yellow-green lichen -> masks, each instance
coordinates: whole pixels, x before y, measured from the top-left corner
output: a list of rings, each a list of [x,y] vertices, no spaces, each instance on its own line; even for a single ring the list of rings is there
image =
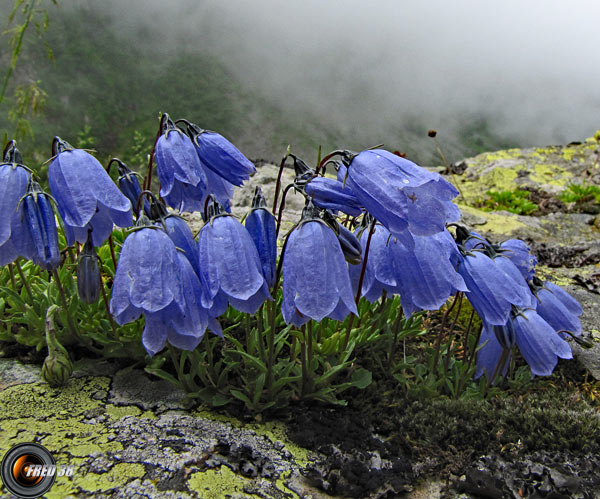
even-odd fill
[[[287,428],[285,424],[277,421],[270,421],[265,423],[247,425],[251,428],[258,434],[262,435],[268,438],[273,442],[280,441],[284,443],[285,447],[293,456],[297,464],[305,467],[309,460],[310,451],[295,444],[290,441],[287,436]]]
[[[572,175],[565,169],[554,164],[541,163],[534,165],[533,170],[530,174],[530,179],[538,183],[543,184],[564,187],[572,180]]]
[[[496,152],[484,153],[478,157],[478,161],[484,163],[491,163],[495,161],[507,159],[511,159],[522,155],[521,149],[515,148],[510,149],[502,150]]]
[[[126,416],[141,416],[141,410],[134,406],[116,406],[94,398],[99,393],[107,393],[110,379],[103,377],[72,378],[68,385],[60,389],[52,389],[45,383],[37,383],[14,385],[0,391],[0,456],[17,443],[36,442],[45,446],[53,455],[59,465],[73,465],[76,471],[72,477],[57,477],[52,489],[45,496],[50,499],[108,490],[124,486],[131,477],[144,476],[144,467],[139,464],[120,463],[104,474],[84,473],[86,460],[93,454],[114,454],[123,450],[123,446],[117,439],[118,435],[106,424]],[[107,418],[99,425],[96,418]]]
[[[460,210],[475,216],[486,220],[486,222],[473,228],[476,230],[480,229],[487,233],[488,233],[498,236],[509,236],[520,229],[524,229],[528,226],[518,220],[517,215],[511,214],[502,215],[483,211],[472,207],[459,204]]]
[[[234,473],[229,467],[223,465],[218,468],[208,470],[194,473],[190,477],[188,483],[188,487],[192,490],[196,491],[202,498],[207,499],[239,498],[240,497],[260,497],[255,495],[249,495],[244,492],[244,487],[250,484],[252,481]]]

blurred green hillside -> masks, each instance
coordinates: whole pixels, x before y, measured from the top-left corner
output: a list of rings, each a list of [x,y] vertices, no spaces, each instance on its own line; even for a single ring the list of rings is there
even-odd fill
[[[15,104],[15,91],[22,85],[36,84],[46,95],[45,104],[36,116],[25,115],[33,132],[18,141],[27,163],[42,163],[49,157],[52,138],[57,135],[77,146],[95,148],[100,158],[118,156],[138,168],[150,150],[155,136],[159,112],[167,112],[174,118],[184,117],[205,128],[220,132],[231,140],[251,159],[264,158],[274,161],[281,157],[287,145],[310,161],[315,161],[319,143],[327,150],[339,147],[360,148],[367,146],[361,140],[372,140],[368,130],[363,137],[323,126],[310,115],[292,114],[234,77],[222,62],[193,43],[179,42],[174,49],[160,48],[161,34],[148,29],[132,32],[115,31],[114,14],[104,9],[102,2],[53,5],[49,0],[42,0],[39,6],[49,14],[49,28],[39,36],[31,25],[25,35],[22,52],[7,89],[5,101],[0,105],[0,137],[14,137],[16,122],[8,117]],[[426,138],[427,124],[415,119],[392,130],[382,139],[390,149],[400,149],[412,159],[426,164],[440,162],[433,143],[422,140],[430,147],[412,146],[412,137]],[[518,145],[495,137],[488,130],[484,119],[469,120],[460,133],[459,144],[450,155],[450,160],[484,151]],[[9,32],[0,39],[0,74],[3,78],[10,62]],[[0,8],[9,13],[15,0],[0,0]],[[47,47],[52,50],[53,58],[48,58]],[[18,14],[11,26],[21,21]]]

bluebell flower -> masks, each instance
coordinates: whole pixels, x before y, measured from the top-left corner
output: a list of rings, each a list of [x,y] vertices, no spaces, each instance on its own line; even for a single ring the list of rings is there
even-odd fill
[[[22,229],[22,212],[18,210],[20,201],[26,193],[31,177],[30,170],[22,164],[22,157],[16,146],[15,141],[10,141],[5,148],[3,156],[3,162],[0,166],[0,208],[2,215],[0,219],[0,265],[5,265],[13,262],[20,255],[14,244],[13,232],[18,234]]]
[[[508,320],[512,305],[527,308],[531,303],[531,293],[517,285],[513,277],[506,274],[500,265],[496,264],[494,260],[481,251],[476,250],[461,256],[457,271],[463,278],[468,290],[465,294],[475,310],[483,321],[491,325],[498,325],[503,326]]]
[[[341,321],[350,313],[357,314],[346,262],[338,240],[334,231],[319,216],[318,210],[310,203],[304,210],[302,219],[297,227],[293,229],[288,237],[283,258],[283,297],[282,312],[285,322],[299,326],[311,320],[321,321],[325,316]]]
[[[353,266],[359,265],[362,261],[362,245],[355,235],[348,229],[334,219],[335,224],[331,224],[337,228],[337,237],[346,261]]]
[[[254,313],[264,303],[265,299],[271,299],[267,282],[263,274],[260,258],[256,247],[250,235],[244,226],[232,216],[222,212],[222,208],[216,203],[210,204],[211,215],[209,221],[200,230],[198,243],[201,278],[206,294],[203,303],[206,308],[214,308],[214,302],[226,303],[225,298],[233,308],[246,313]]]
[[[50,198],[41,188],[38,183],[31,180],[26,194],[21,200],[22,218],[23,229],[19,234],[13,234],[13,243],[21,255],[31,260],[45,270],[52,270],[57,268],[60,262],[60,256],[56,221]]]
[[[122,193],[129,199],[133,209],[137,214],[138,205],[142,191],[138,178],[140,175],[132,170],[118,158],[111,158],[107,167],[107,172],[110,172],[110,169],[113,163],[117,163],[119,176],[117,182],[117,184]],[[145,198],[143,202],[144,211],[147,216],[150,216],[149,203]]]
[[[92,230],[93,246],[101,246],[112,232],[114,224],[121,227],[128,227],[132,225],[132,214],[131,203],[119,190],[102,166],[93,156],[81,149],[74,149],[67,143],[55,136],[53,146],[57,153],[49,166],[48,177],[51,192],[57,203],[58,210],[64,222],[67,244],[72,245],[75,241],[86,243],[88,230]]]
[[[505,325],[493,328],[487,324],[479,344],[488,341],[479,351],[477,362],[477,376],[487,372],[488,376],[493,376],[503,350],[509,350],[516,345],[529,366],[533,375],[543,376],[550,375],[556,366],[558,358],[568,359],[572,358],[571,346],[558,335],[554,328],[550,325],[533,309],[520,309],[516,308]],[[499,372],[506,370],[506,366],[499,366]],[[495,334],[490,334],[491,330]]]
[[[579,317],[583,311],[579,302],[563,289],[550,281],[543,282],[535,277],[532,284],[533,291],[537,301],[537,313],[557,331],[565,330],[570,332],[575,336],[582,336],[582,329]]]
[[[156,142],[155,153],[157,172],[161,184],[160,195],[168,205],[180,211],[200,211],[204,208],[202,201],[207,193],[207,178],[196,152],[194,145],[189,137],[175,126],[175,125],[165,113],[161,119],[162,134]]]
[[[427,171],[408,160],[381,149],[363,151],[358,154],[345,153],[344,160],[348,168],[346,185],[351,189],[365,209],[394,234],[408,230],[413,235],[431,235],[444,230],[447,222],[458,220],[461,211],[450,201],[458,195],[458,190],[438,174]]]
[[[277,245],[276,222],[274,216],[267,208],[266,202],[260,187],[256,187],[252,208],[245,220],[245,226],[251,237],[257,249],[261,263],[262,272],[270,289],[274,285],[276,275],[277,253]]]
[[[530,281],[533,277],[535,273],[535,268],[538,262],[537,258],[531,252],[530,248],[524,241],[517,239],[510,239],[503,242],[499,245],[503,255],[510,259],[516,266],[527,281]]]
[[[215,173],[230,183],[236,186],[242,186],[245,181],[256,172],[255,166],[228,140],[221,135],[215,132],[202,129],[196,125],[185,120],[177,120],[186,124],[190,136],[196,148],[198,156],[203,164]]]
[[[148,226],[143,226],[132,233],[126,238],[121,251],[114,279],[110,304],[111,313],[119,324],[124,324],[135,320],[143,313],[153,313],[161,311],[173,304],[183,311],[185,307],[185,299],[182,287],[181,267],[175,246],[165,232],[156,227]]]
[[[99,298],[101,282],[101,278],[99,264],[99,258],[93,245],[90,231],[88,238],[77,260],[77,283],[78,295],[83,302],[90,304],[95,303]]]
[[[197,275],[200,276],[200,271],[198,251],[198,246],[190,228],[184,219],[174,214],[171,214],[163,218],[163,221],[167,234],[177,248],[183,251],[184,254],[189,261]]]
[[[200,281],[189,261],[181,252],[177,252],[175,263],[179,266],[182,290],[184,299],[183,309],[174,301],[161,311],[145,314],[145,325],[142,335],[142,342],[147,352],[151,356],[163,349],[167,341],[172,345],[183,350],[194,350],[202,339],[210,321],[207,310],[202,306],[202,290]],[[221,331],[219,325],[216,329],[213,321],[213,332]]]
[[[372,303],[378,300],[385,289],[387,295],[400,294],[400,290],[395,269],[388,246],[392,236],[388,229],[380,224],[376,224],[371,239],[369,247],[369,254],[367,259],[361,292],[361,296],[365,298]],[[350,265],[349,270],[354,293],[356,294],[362,269],[362,265]],[[364,259],[369,230],[367,226],[357,229],[356,233],[361,243],[362,251],[362,258]]]
[[[359,200],[348,186],[344,186],[339,180],[317,176],[308,182],[305,187],[305,191],[311,198],[314,204],[319,208],[337,211],[341,211],[351,216],[358,216],[362,213],[361,204]]]
[[[408,247],[392,237],[388,246],[396,277],[405,314],[408,318],[414,310],[437,310],[453,295],[458,291],[470,291],[464,280],[451,263],[451,259],[456,248],[451,235],[446,230],[430,236],[414,236],[414,248]],[[413,306],[413,310],[407,309],[409,303]]]

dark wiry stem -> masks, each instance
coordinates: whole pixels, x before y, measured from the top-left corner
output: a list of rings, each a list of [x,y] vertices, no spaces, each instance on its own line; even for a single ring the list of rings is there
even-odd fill
[[[289,146],[286,154],[281,160],[277,178],[274,196],[273,207],[272,212],[275,216],[276,212],[279,191],[281,186],[281,179],[285,163],[289,155]]]
[[[117,265],[117,261],[114,250],[114,246],[113,242],[112,233],[111,233],[108,238],[109,245],[111,256],[112,261],[113,263],[115,273],[116,271]]]
[[[18,258],[15,262],[16,267],[23,285],[25,288],[30,299],[32,304],[34,303],[34,299],[32,291],[30,286],[25,277],[21,267]]]
[[[361,296],[362,290],[362,286],[364,279],[369,252],[371,240],[373,234],[375,229],[375,220],[373,220],[370,225],[370,227],[366,245],[365,248],[365,254],[363,259],[363,263],[360,276],[358,283],[358,288],[357,293],[355,298],[355,302],[357,307]],[[346,332],[342,349],[342,352],[346,350],[349,341],[350,335],[354,321],[355,316],[352,314],[349,320],[348,326]]]

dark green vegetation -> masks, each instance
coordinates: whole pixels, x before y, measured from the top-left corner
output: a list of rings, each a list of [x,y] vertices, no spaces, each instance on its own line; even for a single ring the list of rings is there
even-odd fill
[[[326,151],[341,146],[360,149],[374,144],[362,142],[372,133],[364,129],[359,137],[344,123],[337,127],[324,124],[306,112],[291,111],[233,75],[222,60],[185,39],[177,40],[174,49],[158,44],[159,35],[148,28],[134,33],[115,29],[115,14],[103,8],[101,3],[82,3],[58,2],[58,8],[49,2],[40,2],[49,15],[48,29],[38,37],[32,25],[26,30],[19,59],[9,81],[5,100],[0,106],[0,136],[16,137],[22,150],[29,151],[26,163],[42,163],[50,156],[49,145],[53,135],[64,137],[75,145],[95,148],[102,159],[117,155],[136,169],[145,162],[155,134],[155,120],[161,112],[187,116],[204,127],[224,134],[251,158],[277,159],[291,142],[297,153],[308,158],[314,157],[319,143]],[[399,149],[418,162],[435,164],[440,161],[432,143],[428,148],[415,146],[415,137],[430,145],[425,135],[430,124],[417,117],[390,127],[384,139],[389,149]],[[452,143],[453,159],[516,144],[494,135],[483,118],[471,117],[459,131],[459,144]],[[0,51],[0,72],[3,76],[10,63],[11,49]],[[11,12],[13,1],[3,0],[0,4],[1,10]],[[23,15],[18,11],[11,27],[23,22]],[[449,137],[440,129],[440,142],[443,148]],[[83,133],[87,141],[79,143],[74,139]],[[10,36],[5,36],[0,42],[8,44]],[[51,48],[52,58],[47,57]]]
[[[481,202],[481,206],[485,211],[505,210],[520,215],[529,215],[538,209],[538,205],[530,201],[529,200],[530,192],[518,189],[508,191],[488,191],[486,195],[490,196]]]

